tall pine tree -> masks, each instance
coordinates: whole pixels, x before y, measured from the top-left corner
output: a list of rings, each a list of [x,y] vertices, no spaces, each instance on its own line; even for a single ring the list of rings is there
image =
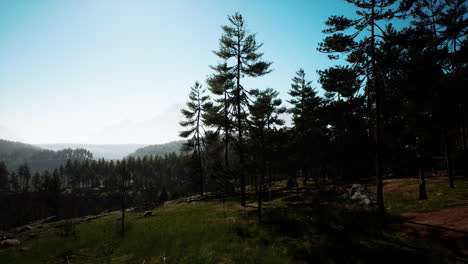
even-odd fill
[[[187,120],[179,122],[181,126],[188,129],[179,133],[180,136],[184,138],[190,138],[185,145],[185,149],[189,151],[193,151],[193,154],[197,161],[197,167],[199,175],[199,180],[198,185],[200,194],[204,194],[204,178],[203,171],[202,152],[203,128],[206,118],[206,112],[211,106],[208,95],[205,95],[205,91],[197,81],[189,93],[189,100],[187,103],[187,109],[180,110]]]
[[[241,203],[244,207],[246,203],[245,184],[245,171],[244,164],[245,160],[244,153],[244,129],[246,118],[246,106],[248,105],[247,92],[241,83],[241,79],[246,76],[251,77],[258,77],[270,73],[271,62],[262,61],[263,54],[259,50],[263,44],[257,44],[255,34],[249,34],[246,29],[244,18],[239,12],[227,17],[230,24],[222,27],[223,33],[219,41],[219,49],[213,52],[226,63],[233,62],[227,65],[227,71],[234,76],[235,84],[233,96],[233,102],[236,108],[235,113],[235,120],[237,124],[237,133],[240,173]]]

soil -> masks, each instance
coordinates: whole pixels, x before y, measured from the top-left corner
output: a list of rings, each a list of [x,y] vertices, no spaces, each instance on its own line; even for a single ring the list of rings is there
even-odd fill
[[[407,221],[399,226],[406,232],[413,237],[429,239],[440,243],[453,252],[462,255],[468,255],[468,207],[465,206],[461,207],[456,207],[433,212],[420,213],[410,212],[401,214]]]

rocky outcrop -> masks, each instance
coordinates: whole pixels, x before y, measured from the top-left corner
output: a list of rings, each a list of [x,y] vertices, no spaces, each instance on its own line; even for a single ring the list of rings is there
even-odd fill
[[[4,239],[6,240],[1,240],[0,243],[0,248],[12,247],[20,245],[20,241],[16,239]]]
[[[376,199],[375,194],[374,194],[368,190],[367,189],[364,185],[358,184],[353,184],[341,197],[346,200],[362,205],[371,206],[376,205]]]
[[[142,215],[145,217],[151,216],[152,215],[152,211],[147,211]]]

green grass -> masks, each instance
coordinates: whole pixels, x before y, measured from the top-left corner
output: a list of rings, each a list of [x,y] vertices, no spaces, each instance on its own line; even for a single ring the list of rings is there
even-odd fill
[[[428,212],[441,210],[447,208],[462,206],[468,206],[468,179],[455,179],[455,189],[449,188],[448,181],[431,181],[431,179],[427,180],[426,188],[428,199],[426,200],[419,200],[418,180],[413,179],[409,179],[400,183],[400,186],[407,188],[396,192],[384,192],[384,198],[385,206],[395,213],[410,212]]]
[[[229,209],[225,218],[220,202],[202,202],[198,203],[172,205],[153,210],[153,216],[145,218],[136,213],[127,214],[127,230],[124,238],[119,234],[120,228],[119,214],[113,214],[88,223],[81,224],[76,226],[76,236],[61,237],[56,229],[40,238],[29,239],[25,236],[18,238],[23,242],[21,246],[29,249],[25,252],[17,249],[0,249],[0,263],[55,263],[68,253],[71,263],[140,263],[144,260],[148,263],[164,263],[216,263],[225,261],[237,263],[255,263],[259,258],[265,263],[287,263],[290,259],[279,246],[278,238],[274,238],[256,223],[247,224],[247,219],[240,212]],[[232,201],[226,204],[230,208],[235,207]]]
[[[391,217],[383,221],[371,210],[361,207],[351,207],[341,203],[334,191],[330,190],[317,191],[310,187],[309,191],[297,198],[295,189],[288,193],[275,192],[272,196],[273,200],[266,205],[263,224],[258,223],[255,210],[242,210],[236,201],[227,201],[225,215],[222,202],[218,200],[178,204],[172,203],[153,210],[153,216],[144,218],[138,213],[129,213],[126,218],[127,228],[124,238],[120,234],[119,213],[113,213],[93,221],[77,225],[75,235],[70,231],[64,237],[64,228],[56,228],[40,237],[30,238],[28,234],[38,232],[38,228],[19,237],[22,243],[20,248],[0,249],[0,263],[67,263],[67,256],[70,263],[250,263],[395,263],[403,259],[417,263],[455,263],[453,256],[438,243],[402,238],[402,233],[389,227],[388,223],[396,223],[400,219]]]

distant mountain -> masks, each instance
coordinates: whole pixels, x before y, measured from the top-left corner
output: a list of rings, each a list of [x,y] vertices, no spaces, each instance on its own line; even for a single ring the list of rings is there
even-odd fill
[[[140,157],[152,155],[155,156],[157,155],[162,156],[168,153],[173,153],[171,152],[180,153],[181,151],[182,144],[186,142],[185,140],[180,140],[178,141],[174,141],[162,144],[151,145],[143,147],[138,149],[134,152],[127,156]]]
[[[23,163],[27,163],[33,172],[36,171],[42,171],[46,169],[52,170],[64,164],[69,159],[78,159],[83,160],[92,158],[92,154],[88,151],[84,149],[69,149],[69,148],[57,150],[55,151],[28,144],[0,139],[0,160],[6,162],[9,171],[16,170],[19,165]]]
[[[99,158],[110,159],[121,159],[133,152],[139,148],[147,146],[143,144],[40,144],[36,146],[53,150],[58,150],[66,148],[84,148],[90,151],[95,159],[101,159]]]

